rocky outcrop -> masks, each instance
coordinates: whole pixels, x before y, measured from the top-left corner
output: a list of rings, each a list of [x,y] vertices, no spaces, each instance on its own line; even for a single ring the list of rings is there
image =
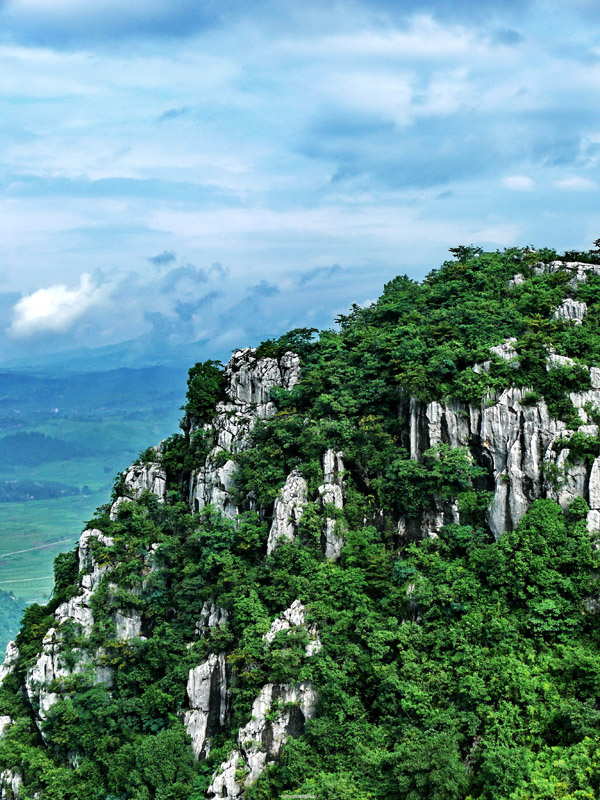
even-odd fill
[[[267,766],[277,761],[288,738],[303,734],[305,722],[315,716],[317,704],[317,693],[310,682],[295,684],[266,684],[252,705],[251,720],[238,731],[237,747],[214,775],[207,793],[208,798],[223,798],[223,800],[234,800],[242,795],[244,789],[253,783]],[[241,781],[240,772],[246,776]]]
[[[428,405],[411,399],[403,411],[408,418],[410,454],[419,459],[427,448],[443,442],[455,447],[465,447],[469,449],[476,463],[485,468],[487,476],[484,487],[493,490],[493,500],[488,511],[488,522],[495,536],[500,536],[504,531],[513,529],[533,502],[542,497],[554,497],[565,507],[578,495],[589,498],[590,469],[581,464],[569,464],[568,448],[556,454],[554,444],[566,434],[566,423],[551,417],[544,400],[532,405],[522,403],[528,389],[511,387],[477,407],[455,402],[444,404],[433,402]],[[457,509],[442,503],[435,509],[426,511],[418,520],[401,520],[399,529],[426,537],[457,517]],[[586,400],[600,407],[600,391],[594,390],[570,397],[585,415],[583,408]],[[555,485],[555,476],[549,477],[545,462],[558,466],[559,489]],[[591,426],[586,431],[592,435],[595,429]]]
[[[67,602],[59,605],[55,612],[56,627],[70,620],[80,626],[82,632],[85,636],[89,636],[92,630],[94,621],[91,605],[91,596],[99,584],[103,576],[109,569],[108,565],[99,565],[94,556],[93,543],[95,541],[106,547],[112,547],[115,541],[97,529],[86,529],[80,536],[78,552],[79,566],[80,573],[86,573],[81,576],[80,593]]]
[[[257,359],[253,349],[247,348],[233,354],[225,370],[227,402],[218,403],[215,417],[207,427],[215,437],[215,443],[203,467],[192,473],[190,480],[189,506],[196,512],[210,504],[214,505],[229,517],[234,517],[238,510],[233,494],[233,479],[236,467],[234,456],[248,445],[248,434],[259,419],[269,419],[277,410],[271,399],[271,390],[277,386],[289,390],[299,381],[300,369],[299,357],[291,352],[285,353],[280,359],[268,358]],[[192,419],[190,435],[194,434],[196,427]]]
[[[18,800],[23,782],[22,776],[20,772],[13,770],[4,770],[0,775],[0,800]]]
[[[131,609],[126,612],[122,610],[114,612],[114,618],[116,626],[116,639],[124,641],[140,637],[142,622],[140,615],[137,611]]]
[[[78,626],[80,633],[87,637],[92,631],[94,620],[91,605],[91,597],[106,572],[111,568],[107,565],[99,565],[94,554],[94,541],[106,547],[112,547],[114,540],[96,529],[87,529],[80,536],[78,554],[80,576],[80,594],[57,607],[54,615],[55,623],[47,632],[42,643],[42,650],[36,662],[27,672],[25,684],[28,697],[36,715],[38,726],[45,720],[50,709],[64,693],[64,681],[71,675],[89,670],[93,681],[97,683],[111,683],[111,671],[100,664],[102,652],[98,650],[93,658],[87,650],[75,649],[72,653],[74,664],[67,666],[63,654],[63,641],[62,628],[65,623],[72,623]]]
[[[576,324],[581,324],[587,311],[587,306],[585,302],[580,301],[570,298],[565,298],[560,306],[555,310],[554,315],[555,318],[573,322]]]
[[[565,262],[558,260],[549,263],[539,263],[534,269],[534,273],[539,274],[550,274],[558,272],[566,272],[571,274],[571,278],[569,284],[572,288],[576,288],[578,283],[586,283],[590,274],[600,274],[600,264],[594,264],[583,262]]]
[[[324,506],[332,505],[337,509],[342,509],[344,504],[343,487],[343,476],[344,472],[343,453],[328,449],[324,455],[323,460],[324,484],[320,486],[318,490]],[[326,558],[338,560],[345,540],[336,531],[336,517],[326,516],[323,547]]]
[[[273,511],[273,518],[267,542],[267,552],[269,555],[282,540],[293,541],[298,531],[298,526],[307,501],[308,486],[305,480],[298,471],[294,470],[288,476],[284,485],[275,501]]]
[[[5,731],[14,723],[11,717],[7,715],[0,715],[0,739],[4,735]]]
[[[302,628],[306,629],[309,639],[305,652],[308,657],[320,651],[322,647],[316,625],[311,625],[307,626],[305,620],[305,607],[297,598],[289,608],[284,611],[281,616],[274,620],[269,631],[263,637],[265,641],[269,644],[273,642],[277,634],[282,631],[289,632]]]
[[[199,618],[195,626],[195,632],[196,636],[201,637],[205,635],[210,628],[220,628],[228,621],[229,615],[227,610],[221,606],[217,604],[211,599],[204,602],[200,614]]]
[[[205,757],[210,749],[210,737],[220,730],[224,728],[227,720],[229,701],[225,655],[222,653],[218,655],[212,654],[204,663],[189,671],[187,686],[187,695],[189,708],[184,715],[184,725],[192,740],[192,745],[196,758]]]
[[[139,498],[144,492],[149,491],[157,497],[159,502],[164,502],[166,498],[166,473],[159,460],[132,464],[123,474],[123,494],[114,501],[110,510],[110,517],[113,521],[117,519],[119,506],[124,502]],[[157,460],[160,456],[160,446],[155,448]]]
[[[6,677],[13,671],[19,656],[19,652],[15,642],[9,642],[6,648],[5,658],[3,662],[0,666],[0,686],[1,686]]]

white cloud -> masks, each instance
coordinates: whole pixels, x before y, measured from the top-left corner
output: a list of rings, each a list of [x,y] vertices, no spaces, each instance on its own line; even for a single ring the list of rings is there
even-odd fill
[[[83,273],[80,278],[79,285],[73,288],[62,285],[56,285],[38,290],[24,297],[15,304],[13,311],[13,319],[9,331],[14,336],[20,338],[46,332],[64,332],[93,305],[100,301],[104,293],[101,287],[96,286],[88,273]]]
[[[570,191],[589,191],[597,188],[597,184],[593,181],[585,177],[573,175],[556,181],[555,184],[557,188]]]
[[[501,182],[503,187],[513,190],[520,191],[528,191],[534,188],[534,182],[530,177],[522,175],[505,176]]]

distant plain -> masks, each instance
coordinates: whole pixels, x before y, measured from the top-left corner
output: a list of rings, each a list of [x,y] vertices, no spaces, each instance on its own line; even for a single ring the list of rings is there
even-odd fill
[[[8,591],[27,602],[46,602],[52,591],[53,560],[58,553],[73,549],[86,522],[98,506],[108,502],[115,476],[132,462],[142,450],[176,431],[185,394],[186,366],[155,366],[84,372],[53,369],[52,374],[39,370],[0,370],[0,590]]]

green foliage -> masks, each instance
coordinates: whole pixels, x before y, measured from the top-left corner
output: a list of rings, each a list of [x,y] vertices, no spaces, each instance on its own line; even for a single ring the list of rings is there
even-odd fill
[[[217,402],[223,399],[224,381],[221,362],[213,360],[198,363],[189,370],[188,387],[186,397],[187,401],[185,407],[186,415],[195,419],[199,425],[209,421],[213,415]]]

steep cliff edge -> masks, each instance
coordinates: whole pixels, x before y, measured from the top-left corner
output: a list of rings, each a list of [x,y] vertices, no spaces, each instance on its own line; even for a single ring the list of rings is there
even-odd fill
[[[594,261],[568,261],[546,251],[514,250],[492,254],[466,247],[420,285],[400,277],[389,284],[378,303],[340,318],[338,332],[302,330],[234,353],[226,368],[209,361],[192,368],[182,432],[148,450],[116,480],[113,499],[90,521],[75,552],[58,557],[54,600],[46,607],[31,607],[0,671],[0,788],[2,798],[273,798],[293,791],[328,798],[523,798],[543,778],[574,791],[596,791],[595,777],[576,772],[574,764],[594,761],[600,724],[594,702],[600,688],[596,571],[600,564],[600,266]],[[562,763],[549,778],[544,770],[558,759]]]

